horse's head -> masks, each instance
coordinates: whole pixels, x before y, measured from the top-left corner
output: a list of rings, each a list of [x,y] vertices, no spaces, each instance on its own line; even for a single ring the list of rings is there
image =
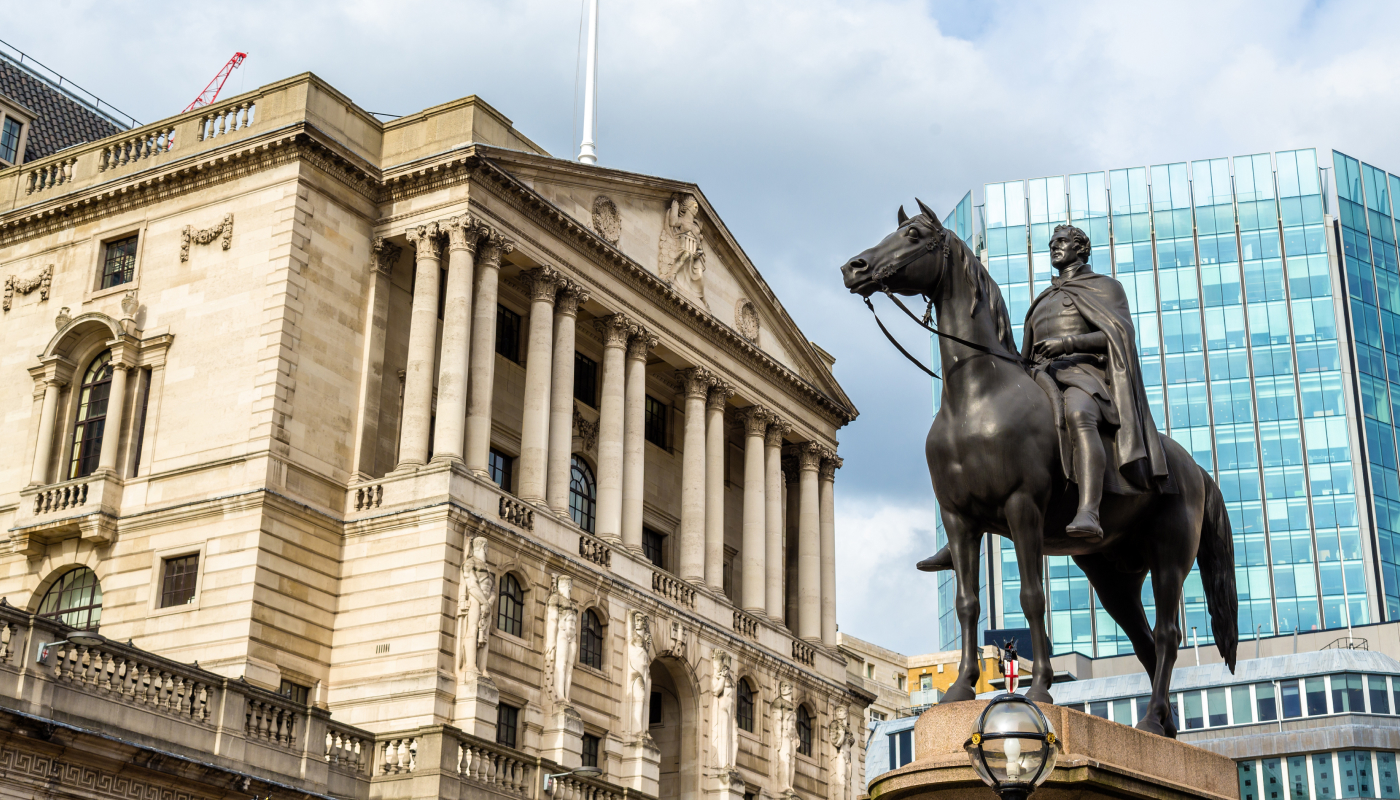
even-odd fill
[[[847,262],[841,269],[845,286],[851,292],[867,298],[876,291],[887,291],[903,295],[932,294],[947,253],[947,232],[934,213],[924,204],[916,199],[921,213],[913,218],[908,217],[901,206],[898,212],[898,228],[879,243]]]

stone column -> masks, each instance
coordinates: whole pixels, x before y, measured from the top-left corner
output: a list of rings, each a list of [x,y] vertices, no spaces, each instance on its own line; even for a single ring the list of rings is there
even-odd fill
[[[376,473],[376,464],[380,441],[380,415],[382,395],[384,390],[383,369],[386,337],[389,317],[389,301],[392,290],[392,270],[402,250],[399,246],[377,236],[372,243],[371,269],[367,280],[369,292],[367,328],[365,334],[362,356],[364,366],[361,372],[359,385],[360,407],[356,423],[355,451],[353,461],[356,481],[369,481]]]
[[[574,404],[574,377],[576,338],[576,319],[579,306],[589,300],[589,294],[573,281],[565,281],[559,294],[555,307],[553,364],[549,421],[549,445],[546,496],[550,509],[565,519],[569,514],[569,488],[571,476],[572,436]]]
[[[624,435],[625,354],[629,339],[638,327],[622,314],[615,314],[598,320],[596,325],[604,344],[599,408],[597,508],[596,531],[598,536],[612,542],[622,543],[622,514]]]
[[[488,456],[491,440],[499,266],[501,257],[511,252],[514,244],[494,233],[486,240],[481,242],[477,266],[479,276],[472,319],[470,379],[467,426],[467,467],[480,476],[489,479]]]
[[[820,580],[821,599],[820,603],[821,633],[823,645],[834,648],[837,644],[835,562],[834,471],[841,467],[844,461],[828,450],[824,453],[819,469]]]
[[[463,461],[467,397],[467,374],[471,332],[471,302],[475,256],[479,233],[474,220],[465,215],[451,218],[446,224],[449,246],[448,271],[443,318],[441,353],[438,382],[438,399],[433,451],[433,461]]]
[[[399,469],[423,466],[427,462],[430,424],[432,415],[433,373],[437,334],[437,307],[440,274],[439,229],[436,222],[410,228],[406,233],[409,241],[415,248],[415,278],[412,302],[400,435]]]
[[[114,351],[111,366],[112,372],[106,417],[104,423],[104,434],[99,455],[98,471],[114,471],[116,467],[118,450],[124,418],[126,383],[131,366],[118,360],[118,354]]]
[[[820,446],[812,441],[798,446],[799,473],[798,560],[798,637],[810,641],[820,640],[821,634],[820,603],[820,517],[818,491],[818,472],[822,453]]]
[[[643,507],[645,488],[645,426],[646,366],[650,351],[660,342],[658,337],[640,328],[629,342],[626,355],[626,379],[624,403],[623,441],[622,528],[622,543],[636,553],[642,553]]]
[[[765,485],[764,489],[765,509],[765,559],[766,615],[774,622],[783,622],[785,612],[784,576],[785,572],[784,546],[783,489],[784,481],[781,467],[783,439],[790,427],[787,422],[774,418],[767,428],[765,439]]]
[[[682,458],[680,576],[687,581],[698,582],[705,580],[706,531],[705,518],[706,511],[705,406],[713,379],[709,371],[700,367],[693,367],[676,373],[684,386],[685,400],[685,420]]]
[[[52,377],[45,380],[44,396],[41,411],[35,458],[31,472],[30,486],[45,485],[49,483],[49,468],[54,446],[56,419],[58,400],[61,389],[67,382]]]
[[[706,406],[705,489],[705,578],[708,585],[718,593],[723,593],[724,528],[724,496],[725,482],[724,461],[726,446],[725,410],[728,400],[734,393],[728,384],[716,381],[710,390]]]
[[[531,294],[523,405],[519,483],[519,497],[523,500],[545,503],[552,350],[553,311],[559,286],[559,274],[551,267],[538,267],[526,273]]]
[[[766,478],[764,450],[764,440],[771,416],[765,409],[756,405],[744,410],[741,415],[745,432],[745,450],[743,498],[742,561],[743,566],[742,607],[749,613],[762,615],[766,613],[766,515],[767,511],[765,493]]]

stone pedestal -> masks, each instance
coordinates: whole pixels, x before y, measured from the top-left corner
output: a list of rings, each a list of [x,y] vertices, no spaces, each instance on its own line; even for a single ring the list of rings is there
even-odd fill
[[[495,741],[499,698],[499,692],[493,681],[489,677],[482,676],[470,679],[459,685],[454,714],[454,726],[467,733],[489,741]]]
[[[651,797],[655,797],[659,789],[659,773],[660,751],[650,736],[644,734],[640,739],[623,745],[622,772],[621,785]]]
[[[744,800],[745,790],[745,785],[740,774],[737,770],[723,770],[706,777],[705,800]]]
[[[582,766],[582,738],[584,730],[581,717],[571,706],[559,705],[547,716],[543,733],[542,752],[543,757],[561,765],[564,770],[571,770]]]
[[[1057,733],[1061,746],[1057,766],[1046,782],[1032,794],[1033,800],[1086,800],[1093,798],[1172,800],[1238,800],[1238,769],[1230,758],[1181,742],[1157,736],[1067,708],[1041,704],[1041,708]],[[996,795],[974,774],[963,746],[988,700],[937,704],[921,715],[914,730],[916,760],[907,766],[878,776],[869,786],[869,796],[881,800],[952,800],[995,800]]]

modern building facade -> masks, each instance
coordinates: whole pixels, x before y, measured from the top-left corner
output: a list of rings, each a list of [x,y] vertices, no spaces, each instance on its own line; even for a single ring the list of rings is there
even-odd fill
[[[869,692],[851,683],[836,641],[834,575],[836,432],[856,416],[825,355],[796,326],[696,185],[552,158],[475,96],[384,123],[307,73],[180,115],[0,169],[0,273],[8,278],[0,320],[0,403],[15,441],[0,456],[0,770],[0,796],[541,798],[546,775],[597,766],[598,776],[567,776],[554,797],[854,800]]]
[[[1343,153],[1303,149],[986,184],[980,207],[968,195],[949,218],[970,220],[957,232],[974,244],[1006,299],[1018,341],[1028,304],[1050,281],[1048,239],[1056,224],[1075,223],[1092,237],[1094,269],[1116,275],[1129,296],[1152,414],[1160,430],[1178,440],[1221,484],[1235,536],[1240,638],[1329,629],[1400,619],[1396,537],[1400,527],[1395,425],[1400,387],[1400,273],[1397,269],[1394,194],[1400,179]],[[1070,558],[1052,556],[1045,567],[1053,650],[1102,657],[1130,652],[1130,645],[1106,613],[1099,609],[1087,580]],[[1018,567],[1009,541],[988,537],[983,612],[990,627],[1021,627]],[[1210,632],[1199,576],[1191,574],[1180,609],[1187,636],[1208,643]],[[959,635],[952,604],[952,576],[940,575],[940,647],[956,647]],[[1155,614],[1149,586],[1144,588],[1144,604]]]

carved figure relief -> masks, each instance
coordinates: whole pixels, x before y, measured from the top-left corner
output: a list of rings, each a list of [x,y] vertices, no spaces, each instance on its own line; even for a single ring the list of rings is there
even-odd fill
[[[550,695],[556,705],[568,705],[574,664],[577,657],[579,620],[579,604],[571,599],[572,578],[567,575],[558,575],[554,581],[547,604],[546,621],[546,661],[547,679],[550,683]]]
[[[577,435],[581,440],[583,450],[591,452],[595,450],[601,420],[590,422],[584,418],[576,406],[573,412],[573,420]]]
[[[736,305],[735,316],[735,328],[742,336],[752,342],[757,343],[760,329],[759,319],[754,304],[746,298],[740,298]]]
[[[480,677],[487,677],[486,667],[492,620],[492,611],[496,598],[495,577],[487,561],[488,540],[484,537],[474,537],[470,542],[470,554],[464,559],[459,587],[457,636],[457,671],[459,683],[465,683]]]
[[[834,719],[830,726],[830,739],[834,751],[831,773],[831,800],[854,800],[856,794],[853,790],[854,774],[854,748],[856,741],[855,734],[850,725],[848,706],[840,705],[835,708]]]
[[[695,300],[708,309],[704,294],[704,274],[706,266],[706,256],[702,223],[699,218],[699,202],[692,194],[677,194],[671,201],[661,234],[658,264],[660,277],[682,293]]]
[[[775,762],[777,766],[777,795],[782,796],[790,796],[794,794],[795,773],[798,738],[796,727],[796,706],[793,700],[794,692],[793,685],[787,681],[781,681],[779,687],[778,696],[772,704],[773,727],[775,738],[773,746]]]
[[[654,648],[649,618],[639,610],[630,613],[627,645],[625,697],[628,731],[634,740],[650,739],[647,729],[648,711],[651,689],[651,676],[650,671]]]
[[[3,310],[7,312],[11,308],[13,294],[17,292],[21,295],[27,295],[37,289],[40,293],[40,301],[45,301],[49,298],[52,276],[54,267],[51,263],[35,276],[23,278],[13,275],[6,278],[3,302]]]
[[[233,213],[227,213],[219,225],[211,228],[197,230],[187,224],[181,234],[182,239],[180,259],[182,263],[188,261],[191,242],[203,245],[208,244],[217,239],[222,238],[222,249],[226,251],[230,249],[233,226]]]
[[[721,649],[713,652],[712,697],[712,723],[711,740],[715,761],[714,766],[721,771],[733,770],[736,766],[738,744],[736,706],[737,683],[733,674],[730,655]]]
[[[616,245],[620,239],[621,227],[620,215],[614,202],[605,195],[599,195],[594,199],[592,211],[592,224],[595,231],[609,244]]]
[[[670,624],[670,644],[664,654],[672,656],[683,661],[686,660],[688,631],[683,623],[673,620]]]

